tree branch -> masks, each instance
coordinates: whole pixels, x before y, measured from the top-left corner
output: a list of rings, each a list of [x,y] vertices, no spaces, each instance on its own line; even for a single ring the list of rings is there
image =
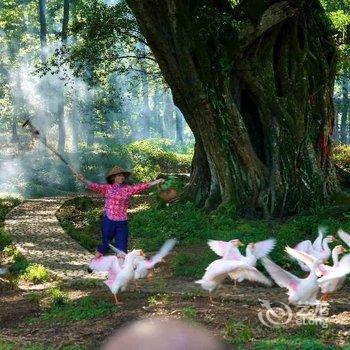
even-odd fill
[[[298,12],[298,8],[291,7],[288,1],[281,1],[270,6],[262,15],[259,22],[255,27],[252,23],[246,24],[246,27],[239,31],[239,37],[238,37],[242,47],[248,46],[264,33],[272,27],[289,18],[293,16]]]
[[[132,38],[134,38],[139,41],[143,43],[148,47],[148,44],[146,40],[140,35],[139,35],[140,33],[135,34],[129,31],[123,31],[123,29],[119,27],[116,30],[116,32],[118,32],[124,35],[128,36]]]
[[[134,58],[138,60],[144,59],[153,61],[153,62],[157,63],[157,62],[153,57],[145,55],[115,55],[115,58],[118,59],[130,58]]]

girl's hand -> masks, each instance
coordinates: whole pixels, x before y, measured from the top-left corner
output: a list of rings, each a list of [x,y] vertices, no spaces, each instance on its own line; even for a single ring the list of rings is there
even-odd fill
[[[149,184],[151,185],[152,186],[159,184],[163,184],[166,180],[162,178],[160,179],[155,180]]]
[[[84,183],[88,182],[87,181],[85,177],[80,173],[75,170],[71,165],[68,165],[69,168],[75,177],[80,181]]]
[[[80,173],[76,172],[74,172],[75,177],[80,181],[84,183],[88,182],[87,181],[85,177]]]

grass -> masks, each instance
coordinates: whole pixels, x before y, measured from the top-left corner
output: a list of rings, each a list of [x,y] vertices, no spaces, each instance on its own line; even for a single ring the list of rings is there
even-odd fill
[[[224,338],[228,343],[233,344],[244,344],[252,340],[253,336],[254,333],[251,325],[242,322],[233,318],[230,318],[226,323],[223,334]]]
[[[187,307],[183,307],[181,311],[183,316],[188,319],[191,320],[195,320],[197,316],[197,311],[194,307],[190,306],[185,306]]]
[[[57,347],[38,344],[19,344],[12,342],[8,342],[0,338],[0,349],[3,350],[52,350],[57,349]],[[63,346],[59,348],[62,350],[83,350],[87,348],[84,346]]]
[[[77,300],[67,300],[63,303],[57,303],[58,298],[53,299],[56,300],[49,309],[45,310],[41,315],[34,318],[30,318],[28,321],[31,323],[38,323],[43,322],[53,324],[65,324],[86,319],[97,318],[103,317],[112,313],[115,312],[115,307],[113,303],[102,300],[99,300],[90,296],[86,296]]]
[[[317,225],[322,224],[329,228],[330,233],[334,233],[339,227],[350,231],[350,201],[348,195],[340,198],[334,198],[333,206],[287,219],[283,222],[276,220],[249,220],[238,217],[233,207],[218,213],[207,214],[190,203],[181,203],[167,207],[157,207],[139,206],[139,210],[130,215],[130,248],[136,247],[151,251],[157,250],[166,238],[175,237],[179,240],[176,250],[169,260],[169,267],[174,275],[194,279],[202,276],[205,267],[217,257],[206,245],[207,238],[226,240],[239,237],[244,243],[274,237],[278,237],[278,245],[270,256],[281,265],[293,267],[294,263],[288,259],[283,251],[285,245],[291,246],[304,239],[314,239],[317,235]],[[245,323],[240,320],[229,317],[222,327],[222,333],[228,342],[239,348],[270,349],[337,349],[329,344],[334,338],[334,332],[328,329],[320,330],[313,326],[301,327],[287,335],[287,330],[272,333],[265,339],[255,338],[257,329],[253,325]],[[32,292],[27,297],[30,302],[37,303],[48,296],[50,300],[50,306],[40,315],[27,320],[44,326],[67,324],[86,319],[92,319],[98,323],[101,318],[116,311],[111,299],[110,303],[90,296],[71,301],[60,288],[54,288],[43,294]],[[66,203],[58,215],[61,224],[72,237],[92,252],[100,240],[100,224],[102,207],[86,196]],[[171,294],[166,294],[166,280],[156,279],[159,293],[148,297],[147,302],[150,307],[170,308],[174,300]],[[20,273],[28,269],[28,263],[9,246],[0,228],[0,249],[3,241],[15,260],[13,270]],[[53,349],[53,347],[36,344],[28,345],[9,343],[0,339],[0,349]],[[186,305],[178,309],[185,318],[198,321],[200,309]],[[203,294],[199,289],[187,292],[182,298],[190,302]],[[10,205],[0,202],[0,221],[4,214],[15,202]],[[100,283],[94,280],[79,283],[80,288],[91,287]],[[61,349],[82,349],[85,347],[67,346]]]
[[[313,324],[308,324],[304,325],[292,332],[289,331],[287,336],[287,331],[283,328],[276,328],[272,334],[276,337],[268,339],[259,339],[261,336],[257,330],[258,329],[254,324],[250,324],[231,317],[227,321],[223,331],[223,337],[227,343],[234,345],[236,349],[244,349],[248,348],[258,350],[272,349],[277,350],[297,350],[301,349],[320,350],[325,350],[340,349],[340,347],[329,344],[334,343],[334,336],[332,326],[329,330],[332,332],[327,332],[328,328],[324,329]]]
[[[68,303],[68,298],[67,294],[57,287],[52,287],[54,288],[49,289],[48,293],[50,297],[52,306],[55,307],[59,307],[64,305]]]
[[[42,294],[38,292],[30,292],[26,297],[27,300],[32,303],[37,304],[39,303],[42,297]]]
[[[29,264],[26,259],[13,244],[9,244],[2,250],[8,257],[12,259],[12,263],[9,270],[14,277],[16,277],[17,283],[21,280],[25,280],[34,284],[38,284],[46,282],[51,280],[54,278],[44,266],[40,264]]]
[[[280,337],[272,339],[264,340],[259,340],[254,343],[253,349],[258,350],[268,350],[272,349],[277,350],[301,350],[299,349],[308,350],[328,350],[339,349],[341,348],[331,345],[327,345],[323,344],[320,340],[313,338],[307,338],[299,337],[290,336],[286,337]]]
[[[3,226],[3,223],[8,212],[20,203],[20,199],[12,197],[3,197],[1,198],[0,199],[0,227]]]
[[[85,197],[79,197],[65,203],[62,208],[60,208],[56,214],[61,225],[67,232],[74,239],[88,250],[92,252],[95,250],[100,238],[100,223],[102,212],[101,208],[97,209],[91,198]],[[82,215],[82,227],[75,224],[72,218],[76,215]]]
[[[161,293],[154,295],[148,297],[147,301],[149,307],[164,306],[168,305],[170,302],[170,298],[169,294]]]
[[[170,264],[173,275],[180,277],[198,278],[203,274],[204,268],[217,257],[206,245],[207,239],[229,240],[235,238],[241,239],[245,244],[273,237],[277,237],[277,245],[271,255],[272,259],[283,266],[297,270],[297,265],[286,256],[284,249],[285,245],[293,246],[304,239],[316,239],[318,225],[326,226],[330,233],[335,233],[340,227],[350,231],[350,204],[344,204],[344,197],[340,206],[335,200],[332,206],[314,212],[289,218],[283,222],[279,220],[251,220],[238,217],[232,209],[218,213],[207,214],[190,203],[179,203],[165,208],[143,207],[129,215],[130,239],[129,245],[130,249],[139,248],[149,251],[156,251],[167,238],[176,237],[179,242],[176,248],[176,253],[171,255]],[[58,216],[62,225],[72,237],[85,247],[93,251],[100,240],[100,225],[102,210],[88,198],[79,198],[68,203],[61,210]],[[78,211],[83,217],[80,226],[72,222],[72,210],[76,216]]]
[[[5,218],[9,211],[19,204],[20,202],[21,201],[17,198],[11,197],[2,197],[4,198],[0,198],[0,251],[2,251],[5,247],[10,245],[12,243],[10,238],[7,234],[3,228]]]
[[[0,228],[0,251],[4,250],[7,246],[9,246],[12,242],[11,238],[9,237],[3,228]]]

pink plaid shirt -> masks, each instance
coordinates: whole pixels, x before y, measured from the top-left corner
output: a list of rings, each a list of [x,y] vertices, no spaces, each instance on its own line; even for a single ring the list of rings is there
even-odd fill
[[[109,184],[103,184],[88,182],[87,187],[90,190],[98,193],[102,195],[106,198],[104,208],[104,212],[107,217],[111,220],[118,221],[123,221],[128,219],[127,215],[127,211],[130,197],[147,189],[152,186],[148,183],[142,183],[134,185],[130,185],[124,184],[120,185],[116,184],[111,185]]]

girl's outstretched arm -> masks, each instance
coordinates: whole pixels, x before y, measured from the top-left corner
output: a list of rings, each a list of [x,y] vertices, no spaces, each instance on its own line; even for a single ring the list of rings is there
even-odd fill
[[[87,180],[85,183],[86,188],[94,192],[96,192],[104,196],[106,196],[108,193],[110,189],[111,185],[107,184],[103,184],[91,182]]]
[[[86,179],[83,174],[80,173],[75,170],[74,168],[70,167],[71,170],[76,178],[83,183],[86,187],[88,189],[94,192],[96,192],[104,196],[106,196],[110,187],[110,185],[108,184],[104,184],[94,183]]]
[[[163,183],[166,181],[163,179],[158,179],[151,182],[146,183],[142,183],[134,185],[130,185],[127,190],[130,196],[137,194],[149,188],[161,183]]]

